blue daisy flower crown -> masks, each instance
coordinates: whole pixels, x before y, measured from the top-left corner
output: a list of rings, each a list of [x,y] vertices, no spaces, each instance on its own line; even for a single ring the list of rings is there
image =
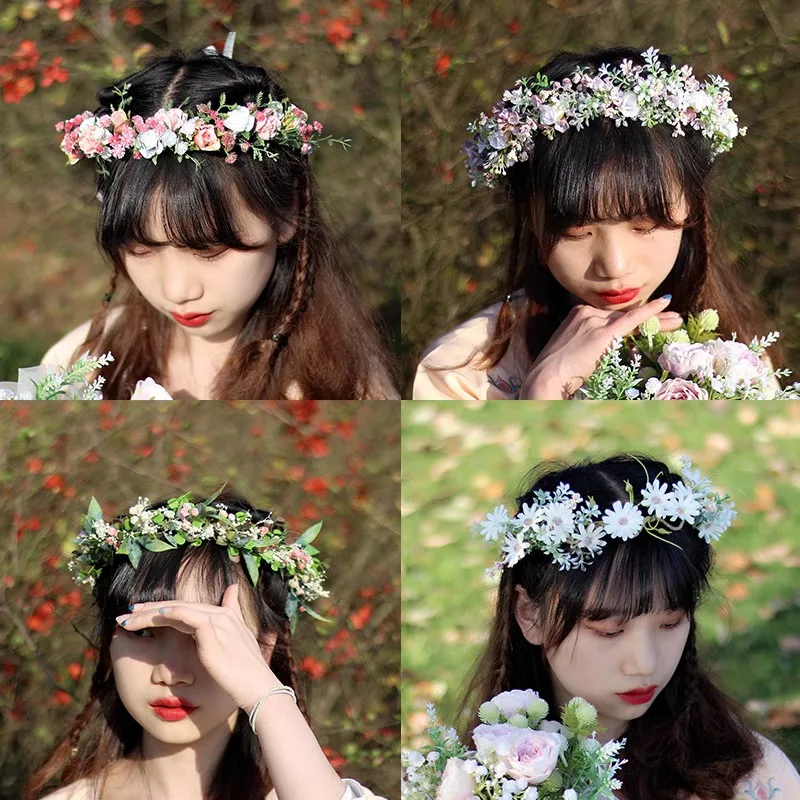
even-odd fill
[[[699,537],[709,543],[718,540],[736,517],[735,507],[728,494],[722,495],[712,490],[710,481],[692,466],[685,456],[681,461],[683,479],[670,487],[661,482],[658,474],[652,481],[648,477],[640,502],[635,502],[632,485],[626,481],[625,487],[629,497],[629,502],[615,501],[610,509],[601,509],[592,497],[584,497],[562,482],[554,491],[535,491],[531,504],[525,503],[515,517],[502,504],[473,526],[473,531],[489,542],[501,541],[501,557],[488,572],[493,575],[513,566],[532,550],[540,550],[548,554],[563,570],[578,569],[585,570],[602,551],[609,539],[628,540],[645,533],[677,547],[667,537],[685,523],[696,527]]]

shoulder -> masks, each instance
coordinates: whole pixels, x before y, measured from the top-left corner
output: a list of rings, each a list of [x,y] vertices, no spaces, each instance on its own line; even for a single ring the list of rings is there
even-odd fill
[[[792,763],[783,751],[775,744],[759,734],[756,734],[762,747],[763,757],[751,774],[741,781],[734,796],[735,800],[767,800],[800,797],[800,776]]]
[[[48,350],[42,358],[41,365],[48,365],[66,368],[71,366],[73,354],[86,339],[91,325],[91,320],[87,320],[68,333]],[[123,309],[118,307],[110,310],[106,324],[106,330],[119,316]]]
[[[91,800],[92,794],[92,780],[84,778],[57,790],[53,793],[44,796],[41,800]]]
[[[527,368],[517,346],[513,347],[493,369],[487,370],[481,363],[485,349],[493,336],[503,301],[489,306],[434,341],[426,351],[418,367],[413,390],[413,399],[512,399],[516,396],[527,373]]]

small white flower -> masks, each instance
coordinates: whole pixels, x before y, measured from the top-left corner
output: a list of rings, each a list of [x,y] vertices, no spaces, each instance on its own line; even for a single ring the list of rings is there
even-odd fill
[[[687,98],[689,107],[690,106],[699,112],[704,110],[711,104],[712,100],[706,92],[702,91],[695,91],[697,92],[690,93]]]
[[[607,510],[602,519],[603,526],[608,534],[613,538],[619,538],[625,541],[635,537],[641,532],[644,522],[643,516],[637,506],[627,502],[623,504],[619,501],[615,501],[611,509]]]
[[[502,548],[502,552],[505,553],[505,563],[508,567],[512,567],[522,559],[531,546],[530,542],[526,541],[523,533],[519,533],[515,536],[511,535],[506,535]]]
[[[149,159],[161,153],[164,149],[164,145],[158,132],[154,130],[146,130],[137,137],[137,148],[143,159]]]
[[[179,131],[180,135],[189,139],[193,137],[196,129],[197,121],[196,119],[191,119],[184,123],[181,127]]]
[[[642,500],[641,505],[647,509],[652,514],[660,519],[664,518],[666,514],[666,503],[669,492],[669,488],[657,478],[652,482],[648,482],[642,492]]]
[[[520,512],[513,520],[519,524],[523,531],[529,530],[533,530],[543,517],[543,512],[541,507],[524,503]]]
[[[628,91],[623,94],[619,104],[619,109],[623,116],[628,118],[632,118],[636,117],[639,111],[639,103],[636,95],[632,92]]]
[[[645,392],[652,395],[656,394],[661,387],[662,384],[660,380],[654,377],[648,379],[645,385]]]
[[[552,542],[562,542],[567,538],[573,534],[575,525],[574,512],[570,504],[566,502],[557,502],[544,507],[543,521],[546,527],[547,539]]]
[[[486,541],[490,541],[497,540],[501,533],[503,533],[505,525],[510,521],[508,510],[502,505],[497,507],[487,515],[486,519],[480,523],[480,528],[481,534]]]

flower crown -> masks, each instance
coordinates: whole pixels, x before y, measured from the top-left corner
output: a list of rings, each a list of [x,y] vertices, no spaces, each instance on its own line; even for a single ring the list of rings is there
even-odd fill
[[[309,122],[307,114],[287,99],[276,100],[269,94],[264,104],[262,91],[247,106],[226,104],[226,95],[222,93],[216,110],[204,103],[196,106],[197,114],[191,117],[182,107],[160,108],[154,116],[144,119],[139,115],[132,116],[126,109],[132,99],[126,95],[131,85],[125,83],[122,89],[113,89],[120,99],[118,107],[111,105],[112,113],[98,116],[88,111],[56,124],[56,130],[65,132],[60,146],[71,166],[85,158],[96,158],[100,173],[109,174],[105,162],[122,158],[131,151],[134,159],[149,159],[155,163],[163,150],[172,151],[181,162],[184,157],[192,160],[198,168],[201,163],[188,153],[195,151],[223,151],[226,163],[235,163],[239,153],[250,153],[255,160],[278,159],[277,146],[298,151],[304,155],[310,154],[324,141],[347,148],[351,141],[321,136],[323,128],[318,121]]]
[[[674,127],[673,136],[685,136],[684,125],[697,130],[711,141],[712,156],[730,150],[734,137],[746,135],[746,127],[738,127],[738,118],[729,106],[731,97],[724,79],[713,74],[705,83],[699,82],[688,65],[666,69],[660,63],[657,49],[651,47],[642,54],[646,65],[639,66],[626,59],[616,68],[603,64],[595,73],[588,67],[577,68],[569,79],[554,82],[541,73],[519,80],[488,115],[483,114],[466,128],[475,136],[463,145],[467,156],[467,171],[473,186],[494,187],[511,165],[528,159],[533,150],[537,133],[551,140],[556,132],[564,132],[572,127],[579,131],[594,119],[604,117],[614,120],[617,127],[634,119],[649,128],[663,122]]]
[[[68,567],[76,582],[93,586],[104,568],[118,555],[127,555],[133,567],[137,569],[143,550],[162,552],[182,546],[198,546],[210,539],[227,549],[229,557],[242,560],[253,585],[257,585],[261,564],[276,572],[286,581],[289,591],[286,606],[287,617],[293,622],[299,609],[318,619],[324,619],[308,607],[311,602],[329,594],[322,588],[325,572],[312,544],[321,529],[322,522],[313,525],[291,544],[286,541],[287,533],[284,522],[269,512],[265,519],[253,523],[250,511],[229,512],[224,504],[214,502],[223,488],[201,503],[190,502],[190,492],[168,500],[164,507],[149,508],[149,498],[140,498],[127,515],[121,515],[108,522],[104,521],[99,503],[92,497],[87,514],[82,517],[82,528],[75,542],[77,546]]]
[[[504,505],[498,506],[482,521],[474,525],[473,530],[488,542],[502,539],[501,559],[488,571],[493,574],[507,567],[512,567],[531,550],[540,550],[548,554],[564,570],[575,568],[585,570],[606,545],[608,537],[627,541],[645,532],[677,547],[664,537],[679,529],[685,523],[697,528],[699,536],[709,543],[718,540],[736,516],[735,506],[727,494],[723,496],[711,490],[711,482],[693,468],[685,456],[682,461],[683,480],[670,487],[660,482],[658,474],[652,482],[648,477],[641,499],[637,504],[630,481],[625,482],[629,502],[615,501],[610,509],[601,510],[592,497],[585,498],[563,482],[553,491],[535,491],[532,504],[524,503],[520,512],[513,519]]]

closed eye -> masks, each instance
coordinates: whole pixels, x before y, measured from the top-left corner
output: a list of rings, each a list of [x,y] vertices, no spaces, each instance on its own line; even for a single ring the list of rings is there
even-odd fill
[[[603,631],[592,628],[593,633],[604,639],[614,639],[625,631],[621,630],[611,632],[607,631]],[[675,623],[665,624],[660,627],[666,630],[675,630],[681,625],[682,625],[686,618],[685,617]]]

